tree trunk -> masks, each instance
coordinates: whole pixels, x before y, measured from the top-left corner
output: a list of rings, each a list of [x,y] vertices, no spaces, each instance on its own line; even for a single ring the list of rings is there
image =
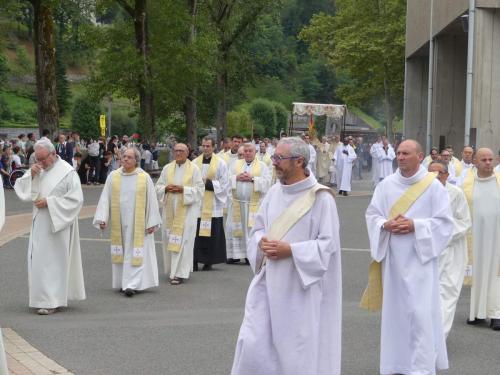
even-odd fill
[[[384,79],[384,100],[386,116],[387,119],[386,124],[386,137],[388,138],[389,142],[393,143],[394,141],[393,122],[394,114],[390,92],[386,79]]]
[[[138,87],[140,104],[140,115],[139,120],[142,127],[144,137],[146,140],[156,142],[157,138],[155,122],[154,99],[152,84],[152,71],[150,61],[149,32],[148,28],[147,5],[147,0],[136,0],[134,9],[135,13],[134,18],[134,23],[136,42],[136,47],[141,58],[142,62],[142,71],[139,77]]]
[[[52,12],[46,1],[40,0],[30,0],[33,6],[34,16],[34,39],[35,61],[35,69],[37,92],[37,117],[40,134],[46,129],[50,131],[51,137],[59,132],[59,117],[57,100],[56,81],[56,66],[54,26]]]
[[[217,86],[218,90],[217,111],[216,125],[217,131],[217,137],[218,145],[227,135],[227,97],[229,82],[228,64],[229,64],[229,49],[223,49],[220,51],[221,61],[221,65],[217,74]]]
[[[193,150],[196,148],[198,143],[197,140],[197,88],[193,87],[190,95],[186,96],[184,105],[186,122],[187,137],[187,141]],[[188,7],[191,17],[191,22],[190,29],[187,41],[187,45],[193,44],[196,39],[196,20],[198,0],[188,0]]]

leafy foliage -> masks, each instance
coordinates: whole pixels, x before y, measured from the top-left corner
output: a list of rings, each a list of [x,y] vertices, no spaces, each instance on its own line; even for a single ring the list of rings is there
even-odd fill
[[[71,122],[72,129],[79,132],[82,138],[88,139],[91,138],[95,138],[99,136],[99,124],[100,108],[98,103],[90,97],[85,96],[81,96],[75,99],[72,115]]]

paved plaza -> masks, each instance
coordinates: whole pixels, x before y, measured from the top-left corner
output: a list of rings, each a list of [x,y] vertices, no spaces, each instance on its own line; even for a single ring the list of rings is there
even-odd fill
[[[111,266],[109,254],[108,232],[102,236],[91,224],[91,208],[97,204],[101,188],[84,186],[85,205],[89,207],[80,221],[80,231],[87,300],[74,303],[59,313],[49,316],[39,316],[27,307],[28,297],[26,254],[28,241],[26,230],[30,223],[31,206],[18,201],[13,191],[6,191],[7,215],[12,215],[10,230],[17,225],[17,237],[0,246],[0,325],[3,329],[12,374],[55,374],[62,373],[111,375],[116,374],[177,374],[181,375],[230,374],[235,343],[242,318],[246,292],[252,275],[249,267],[241,265],[216,265],[214,271],[193,273],[186,284],[171,287],[163,273],[160,246],[156,245],[160,269],[160,287],[128,298],[111,289]],[[364,213],[371,197],[369,181],[355,181],[353,196],[337,198],[341,227],[343,275],[343,320],[342,375],[378,375],[380,314],[366,312],[358,308],[359,299],[365,286],[370,259]],[[468,314],[469,288],[464,288],[448,343],[451,369],[441,373],[457,375],[496,375],[500,373],[499,334],[485,327],[473,327],[465,324]],[[22,366],[23,361],[29,361],[30,366]]]

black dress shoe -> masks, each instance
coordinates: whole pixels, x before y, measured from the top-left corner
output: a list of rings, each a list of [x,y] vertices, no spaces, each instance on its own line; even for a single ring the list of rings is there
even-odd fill
[[[226,264],[232,264],[239,263],[239,259],[228,258],[226,262]]]
[[[135,291],[129,288],[127,288],[124,292],[125,296],[129,297],[133,297],[135,293]]]
[[[198,264],[197,262],[193,264],[193,272],[195,272],[199,271]]]
[[[250,265],[248,258],[245,258],[245,265]]]
[[[345,196],[349,196],[348,195],[347,191],[343,191],[343,195]]]
[[[341,190],[339,190],[338,193],[339,195],[343,195],[343,191]]]
[[[491,321],[490,326],[492,330],[496,331],[500,331],[500,319],[491,319]]]
[[[213,266],[209,264],[205,264],[202,268],[202,271],[210,271],[214,268],[211,267]]]
[[[473,320],[468,319],[467,322],[468,325],[478,325],[484,323],[485,323],[486,320],[484,319],[480,319],[476,318]]]

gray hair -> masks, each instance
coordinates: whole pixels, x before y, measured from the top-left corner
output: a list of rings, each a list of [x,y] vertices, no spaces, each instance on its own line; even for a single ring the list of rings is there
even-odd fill
[[[37,149],[42,149],[42,148],[46,150],[50,153],[54,153],[55,152],[55,148],[53,144],[47,139],[40,139],[34,144],[34,148],[35,152]]]
[[[448,173],[449,172],[448,169],[448,165],[442,161],[440,160],[435,160],[437,161],[432,161],[429,165],[429,167],[434,164],[437,164],[443,166],[444,173]]]
[[[308,165],[310,158],[310,152],[309,145],[305,141],[298,137],[285,137],[280,140],[278,144],[284,144],[290,146],[290,156],[297,157],[301,157],[305,160],[303,166],[304,168]]]
[[[123,147],[119,150],[122,158],[123,156],[127,150],[133,150],[136,162],[136,166],[139,166],[140,164],[141,159],[141,155],[139,151],[136,147],[132,146],[125,147],[121,146]]]

